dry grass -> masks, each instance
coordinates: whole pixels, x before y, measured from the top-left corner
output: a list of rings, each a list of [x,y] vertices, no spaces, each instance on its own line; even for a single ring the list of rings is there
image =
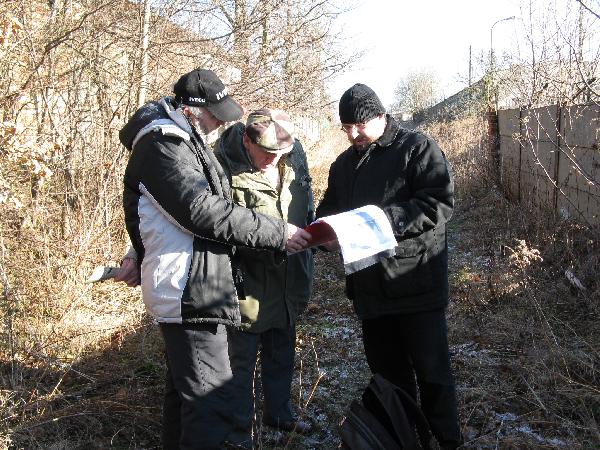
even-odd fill
[[[600,413],[600,374],[598,370],[600,341],[600,287],[597,275],[600,250],[599,233],[576,224],[558,221],[548,213],[528,210],[507,202],[494,185],[494,171],[489,169],[490,159],[483,156],[486,143],[473,141],[473,130],[477,124],[468,122],[450,124],[451,131],[444,135],[444,126],[438,124],[429,128],[445,149],[455,169],[458,197],[456,215],[450,224],[451,272],[450,338],[454,351],[463,428],[468,448],[597,448],[600,438],[597,418]],[[576,289],[564,276],[567,269],[572,270],[586,290]]]
[[[600,414],[599,343],[600,289],[597,276],[600,258],[598,232],[509,204],[496,188],[483,136],[483,124],[473,118],[459,123],[430,125],[426,131],[434,135],[453,164],[458,196],[455,216],[449,225],[451,278],[450,335],[457,377],[461,423],[468,448],[597,448],[600,438],[597,419]],[[51,233],[54,219],[50,210],[43,221],[34,209],[4,216],[1,235],[0,274],[2,289],[3,343],[0,347],[0,441],[5,447],[33,449],[120,448],[159,448],[160,406],[164,369],[160,339],[153,324],[143,313],[138,291],[113,284],[86,285],[83,281],[94,263],[121,255],[122,228],[118,222],[86,228],[73,219],[70,224],[84,236],[112,236],[66,243]],[[291,440],[279,434],[260,430],[260,448],[308,448],[333,449],[339,444],[335,428],[352,398],[356,398],[370,376],[362,354],[360,328],[344,295],[341,264],[335,255],[317,254],[314,298],[299,324],[298,363],[293,392],[301,413],[315,424],[315,431],[308,437],[291,436]],[[320,143],[308,150],[316,197],[322,196],[330,161],[347,146],[342,134],[333,129]],[[564,275],[569,268],[586,290],[574,287]],[[23,228],[23,216],[36,219]],[[109,241],[110,253],[98,248]]]
[[[348,142],[345,134],[336,127],[324,131],[323,138],[307,149],[306,150],[311,177],[313,181],[313,189],[316,205],[319,202],[327,186],[329,167],[332,161],[343,151],[349,146]]]

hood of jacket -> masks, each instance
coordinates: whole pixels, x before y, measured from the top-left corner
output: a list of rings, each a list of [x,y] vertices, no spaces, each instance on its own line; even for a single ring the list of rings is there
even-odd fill
[[[191,140],[192,130],[191,126],[181,110],[176,108],[172,97],[165,97],[157,101],[150,102],[139,108],[130,118],[119,133],[119,141],[130,151],[134,148],[137,142],[145,135],[152,132],[159,132],[165,135],[176,136],[188,141]]]
[[[243,145],[243,136],[245,131],[245,127],[243,123],[239,122],[225,130],[218,140],[217,151],[226,164],[232,176],[247,172],[257,172],[251,161],[247,151]]]

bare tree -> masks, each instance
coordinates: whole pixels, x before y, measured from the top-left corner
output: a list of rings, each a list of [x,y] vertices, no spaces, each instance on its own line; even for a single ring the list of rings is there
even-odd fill
[[[202,0],[195,2],[195,7],[205,12],[200,27],[217,43],[211,62],[223,72],[234,70],[230,83],[235,94],[244,100],[247,107],[274,106],[316,115],[329,100],[325,96],[324,81],[334,73],[343,69],[347,63],[332,44],[334,37],[331,32],[332,23],[338,13],[328,0],[270,0],[266,1],[248,0]]]
[[[521,16],[523,38],[517,48],[506,54],[503,63],[506,68],[499,72],[498,89],[501,102],[506,106],[523,106],[528,107],[558,103],[564,105],[599,100],[600,69],[600,20],[594,10],[600,10],[600,2],[594,0],[589,2],[575,1],[558,1],[550,3],[528,0],[521,5]]]
[[[440,98],[438,81],[435,73],[430,70],[422,69],[423,70],[411,72],[400,80],[397,85],[394,92],[394,102],[390,109],[395,112],[409,115],[413,117],[418,116],[423,113],[426,109],[432,106],[438,102]]]

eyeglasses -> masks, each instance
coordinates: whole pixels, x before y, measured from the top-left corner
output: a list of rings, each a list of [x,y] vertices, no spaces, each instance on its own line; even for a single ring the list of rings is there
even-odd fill
[[[342,124],[341,129],[340,127],[341,131],[342,131],[346,133],[350,133],[355,127],[357,131],[361,131],[365,129],[366,125],[365,121],[360,123],[350,124]]]

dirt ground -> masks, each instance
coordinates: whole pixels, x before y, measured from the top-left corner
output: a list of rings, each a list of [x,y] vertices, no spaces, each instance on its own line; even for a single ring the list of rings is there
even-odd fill
[[[507,216],[520,211],[494,191],[458,202],[455,214],[449,225],[450,273],[451,291],[448,311],[449,337],[456,379],[462,430],[466,448],[597,448],[600,443],[596,419],[599,412],[597,368],[593,364],[598,361],[597,348],[593,343],[598,331],[598,297],[583,299],[556,270],[552,261],[545,264],[534,248],[516,248],[510,256],[501,242],[512,242],[505,233]],[[310,437],[294,436],[291,442],[277,441],[283,437],[272,433],[262,434],[264,448],[295,448],[334,449],[340,444],[336,428],[352,399],[358,398],[371,377],[362,350],[360,325],[353,313],[350,302],[344,297],[342,265],[336,255],[318,253],[314,298],[299,324],[299,364],[294,388],[303,416],[316,426]],[[490,213],[504,209],[506,217],[495,224],[489,222]],[[585,380],[576,380],[578,371],[586,372]],[[547,284],[537,291],[540,297],[534,296],[538,283]],[[572,354],[573,347],[579,348],[577,355]],[[542,306],[539,301],[553,302]],[[551,250],[545,252],[552,259]]]

